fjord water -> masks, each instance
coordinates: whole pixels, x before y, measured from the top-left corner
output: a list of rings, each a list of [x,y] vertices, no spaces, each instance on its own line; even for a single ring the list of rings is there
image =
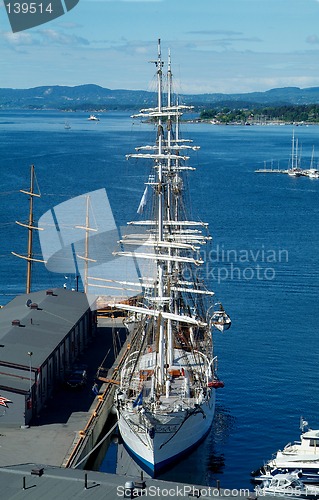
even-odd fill
[[[219,360],[219,375],[226,387],[218,390],[216,415],[211,433],[197,449],[169,471],[162,474],[161,478],[215,486],[217,478],[225,488],[242,488],[250,486],[250,473],[288,442],[299,438],[299,419],[301,414],[314,429],[319,427],[319,398],[318,355],[319,351],[318,264],[319,235],[318,226],[319,204],[319,180],[278,174],[258,174],[253,171],[264,166],[264,160],[273,160],[274,168],[288,168],[293,126],[216,126],[209,124],[187,123],[183,134],[202,147],[190,164],[198,169],[191,175],[189,183],[193,216],[209,223],[213,240],[210,251],[204,252],[209,265],[204,267],[204,274],[232,319],[232,328],[226,333],[215,332],[215,352]],[[132,123],[128,112],[109,112],[102,115],[99,123],[88,122],[86,113],[77,113],[1,111],[0,116],[0,157],[2,188],[0,195],[1,222],[0,299],[3,305],[25,289],[25,262],[11,255],[11,251],[26,253],[26,230],[16,225],[15,220],[26,222],[28,215],[28,198],[18,190],[29,188],[29,164],[35,165],[42,198],[35,200],[35,217],[39,218],[46,210],[72,197],[105,187],[107,191],[116,221],[121,225],[134,218],[150,167],[125,160],[125,154],[132,152],[136,146],[153,142],[153,125]],[[309,167],[312,147],[319,152],[319,127],[315,126],[295,127],[295,135],[302,146],[302,160],[304,168]],[[34,265],[33,290],[67,284],[73,286],[72,278],[46,272],[42,264]],[[63,129],[66,119],[72,127],[68,130]],[[108,470],[107,459],[102,465],[102,470]],[[41,254],[36,244],[36,253]]]

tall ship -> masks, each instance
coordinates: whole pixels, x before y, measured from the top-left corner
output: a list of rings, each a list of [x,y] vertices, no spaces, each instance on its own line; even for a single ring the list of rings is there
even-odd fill
[[[183,113],[192,109],[174,100],[172,89],[172,76],[170,54],[165,74],[161,51],[161,44],[159,39],[156,61],[157,104],[154,108],[142,109],[136,117],[155,124],[155,139],[153,144],[139,147],[128,158],[150,161],[151,170],[139,208],[140,218],[127,224],[131,230],[120,239],[121,249],[115,254],[139,262],[142,270],[139,279],[142,291],[134,302],[114,304],[117,308],[127,311],[130,334],[130,348],[120,378],[120,383],[115,396],[119,430],[125,445],[136,460],[153,476],[200,442],[210,430],[214,417],[216,388],[224,386],[217,376],[217,358],[213,351],[214,309],[214,292],[206,288],[202,275],[204,261],[200,256],[211,238],[208,232],[208,224],[191,218],[189,211],[188,173],[196,169],[188,165],[189,154],[199,149],[191,140],[182,138],[180,131],[180,119]]]

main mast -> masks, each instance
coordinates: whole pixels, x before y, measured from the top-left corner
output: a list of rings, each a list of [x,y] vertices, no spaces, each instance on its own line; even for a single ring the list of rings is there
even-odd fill
[[[158,179],[157,186],[158,208],[158,229],[157,240],[160,245],[163,241],[163,200],[164,196],[163,175],[163,161],[161,157],[163,153],[163,132],[162,119],[161,115],[162,111],[163,78],[163,73],[162,69],[164,64],[161,57],[161,44],[159,38],[158,43],[158,57],[156,62],[157,72],[158,100],[158,120],[157,131],[158,153],[160,158],[158,164]],[[159,315],[158,321],[159,323],[159,342],[158,346],[159,352],[158,382],[159,386],[162,386],[164,382],[164,367],[165,359],[164,348],[165,340],[164,323],[162,315]],[[163,277],[163,269],[164,265],[162,261],[157,261],[158,281],[158,288],[159,308],[163,307],[164,286]]]
[[[167,348],[166,361],[168,366],[172,366],[174,358],[174,348],[173,333],[172,322],[169,318],[167,321]],[[172,94],[172,80],[171,61],[170,50],[168,56],[167,85],[167,104],[168,110],[170,109],[172,104],[171,100]],[[172,220],[171,208],[172,202],[172,189],[171,182],[168,182],[167,187],[167,212],[166,216],[167,220]],[[167,120],[167,139],[168,151],[171,147],[172,122],[171,115],[168,115]],[[174,263],[170,260],[167,264],[168,278],[169,279],[168,286],[170,291],[172,284],[171,280]],[[169,311],[172,313],[177,313],[177,311],[172,300],[169,301]],[[167,168],[171,180],[171,164],[169,158]],[[172,247],[168,249],[170,256],[175,251]],[[174,292],[170,292],[169,295],[174,294]]]

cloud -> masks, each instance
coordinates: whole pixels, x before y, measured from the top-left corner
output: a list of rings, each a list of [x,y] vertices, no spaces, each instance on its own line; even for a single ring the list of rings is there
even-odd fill
[[[190,35],[208,36],[213,37],[224,37],[217,40],[228,41],[240,41],[251,42],[262,41],[259,37],[254,36],[248,37],[244,36],[244,33],[239,31],[225,30],[200,30],[196,31],[188,31],[187,34]],[[216,39],[213,40],[216,41]]]
[[[215,35],[232,36],[241,35],[244,33],[240,32],[233,31],[227,30],[200,30],[198,31],[188,31],[187,34],[202,35]]]
[[[2,35],[5,40],[11,44],[15,46],[22,45],[33,45],[33,38],[31,34],[30,33],[20,32],[21,33],[4,32]]]
[[[57,31],[52,29],[45,29],[43,30],[39,30],[38,32],[41,36],[44,42],[57,45],[85,45],[87,46],[91,44],[87,39],[74,35],[65,34],[61,31]]]
[[[316,35],[310,35],[306,38],[306,42],[310,44],[319,44],[319,37]],[[318,1],[319,3],[319,0],[317,0]]]
[[[91,43],[85,38],[74,35],[67,34],[61,30],[45,29],[39,29],[31,33],[27,32],[11,33],[13,32],[2,32],[1,36],[10,47],[16,51],[20,51],[28,47],[41,45],[46,46],[48,45],[53,46],[64,46],[62,47],[71,46],[87,46]]]

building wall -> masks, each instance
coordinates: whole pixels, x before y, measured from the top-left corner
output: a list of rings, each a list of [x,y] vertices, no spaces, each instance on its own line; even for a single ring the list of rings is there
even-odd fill
[[[48,359],[43,363],[33,381],[32,394],[32,406],[31,410],[26,411],[25,420],[25,424],[28,425],[33,417],[35,417],[42,409],[48,399],[53,396],[55,390],[65,379],[66,372],[71,369],[79,355],[82,354],[92,338],[96,335],[95,315],[89,310],[87,312],[71,330],[63,340],[50,355]]]
[[[25,426],[25,419],[29,417],[26,414],[26,398],[25,394],[19,394],[7,391],[0,390],[0,397],[3,398],[9,399],[10,402],[6,403],[6,406],[0,405],[0,425],[4,424],[8,426],[16,427]],[[31,410],[28,411],[31,413]]]
[[[72,366],[75,362],[77,357],[82,354],[89,342],[89,340],[94,334],[94,329],[86,328],[83,326],[91,323],[88,321],[89,311],[70,331],[69,333],[37,371],[33,368],[31,372],[27,371],[21,371],[21,375],[24,378],[31,376],[31,398],[28,390],[24,390],[22,394],[15,393],[14,391],[0,389],[0,396],[10,400],[6,405],[0,405],[0,424],[19,426],[29,425],[32,419],[37,416],[42,409],[48,399],[53,395],[55,390],[64,382],[66,373]],[[29,389],[29,380],[27,385]]]

